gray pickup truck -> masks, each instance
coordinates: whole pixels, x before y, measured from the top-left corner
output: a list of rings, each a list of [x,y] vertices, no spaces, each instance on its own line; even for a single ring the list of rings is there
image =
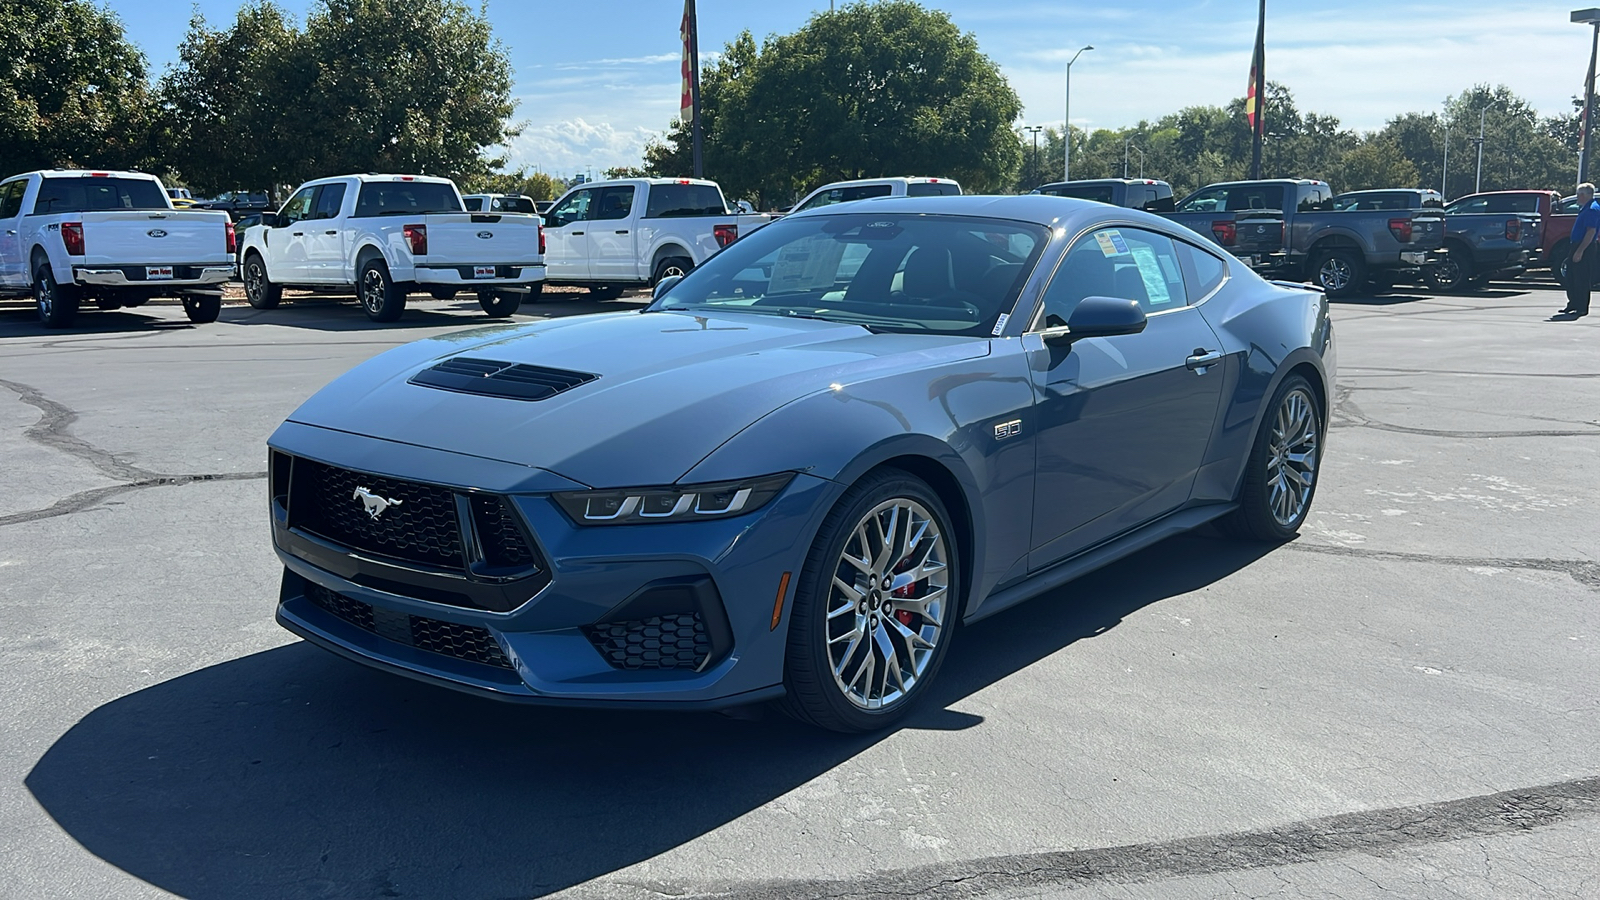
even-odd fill
[[[1454,291],[1480,287],[1493,277],[1515,277],[1527,269],[1540,255],[1543,222],[1534,192],[1495,192],[1471,195],[1457,199],[1443,209],[1446,228],[1443,261],[1427,270],[1427,281],[1437,290]]]
[[[1122,207],[1139,209],[1156,213],[1171,212],[1175,206],[1174,195],[1170,184],[1161,180],[1108,178],[1049,183],[1035,188],[1031,193],[1084,199]]]
[[[1189,217],[1181,223],[1256,268],[1260,268],[1280,250],[1283,231],[1282,213],[1275,209],[1249,209],[1236,212],[1222,212]],[[1140,209],[1178,220],[1172,213],[1175,205],[1170,184],[1160,180],[1107,178],[1048,183],[1034,189],[1031,193],[1083,199],[1128,208]]]
[[[1426,268],[1441,261],[1445,230],[1443,214],[1437,209],[1336,209],[1332,190],[1325,182],[1303,179],[1277,179],[1215,184],[1201,189],[1180,201],[1170,218],[1197,230],[1216,214],[1231,211],[1280,210],[1283,223],[1281,249],[1262,260],[1258,268],[1279,279],[1313,282],[1331,297],[1355,296],[1365,291],[1371,283],[1385,283],[1398,277],[1421,274]]]

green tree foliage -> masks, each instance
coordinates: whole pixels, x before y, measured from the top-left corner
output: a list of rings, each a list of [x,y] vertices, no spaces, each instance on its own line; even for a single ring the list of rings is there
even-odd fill
[[[38,168],[75,165],[124,169],[147,166],[154,151],[151,129],[153,103],[148,92],[145,57],[125,37],[118,18],[86,0],[6,0],[0,4],[0,173],[6,174]]]
[[[566,182],[541,172],[528,173],[525,168],[511,172],[500,172],[468,176],[458,183],[464,193],[490,193],[523,194],[534,200],[554,200],[569,188]]]
[[[1405,154],[1395,140],[1380,133],[1370,136],[1345,153],[1330,181],[1341,191],[1349,191],[1398,187],[1415,187],[1421,184],[1420,176],[1414,163]]]
[[[931,11],[911,0],[849,3],[832,12],[818,12],[796,33],[768,38],[758,49],[751,35],[743,33],[701,77],[706,174],[721,181],[730,196],[756,195],[763,206],[780,205],[826,181],[890,175],[946,175],[979,192],[1008,188],[1023,155],[1011,126],[1020,113],[1020,101],[995,64],[943,12]],[[689,171],[690,136],[678,121],[663,142],[648,149],[645,168],[661,174],[681,175]]]
[[[442,175],[468,180],[494,172],[504,161],[484,154],[516,133],[506,124],[513,110],[510,60],[484,17],[456,0],[319,0],[300,29],[270,0],[253,0],[228,30],[212,31],[197,17],[176,68],[162,80],[162,94],[169,113],[174,156],[190,179],[211,189],[279,186],[317,177],[348,172],[383,171]]]

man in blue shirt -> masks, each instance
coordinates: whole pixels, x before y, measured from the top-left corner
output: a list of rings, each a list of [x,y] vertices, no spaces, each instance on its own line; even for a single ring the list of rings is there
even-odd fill
[[[1578,215],[1569,240],[1573,247],[1567,271],[1566,288],[1568,303],[1561,313],[1581,317],[1589,313],[1591,291],[1596,269],[1596,258],[1600,256],[1600,247],[1594,246],[1600,226],[1600,203],[1595,203],[1595,185],[1586,182],[1577,188]]]

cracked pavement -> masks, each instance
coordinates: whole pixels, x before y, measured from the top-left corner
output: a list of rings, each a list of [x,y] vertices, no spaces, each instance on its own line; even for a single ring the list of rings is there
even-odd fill
[[[930,707],[894,733],[852,739],[817,734],[780,719],[523,709],[498,705],[368,671],[301,643],[272,623],[278,567],[268,542],[261,482],[266,434],[307,395],[357,362],[408,339],[485,323],[473,302],[418,302],[400,327],[372,328],[353,306],[301,300],[267,313],[230,305],[216,326],[189,327],[176,306],[84,315],[82,331],[42,333],[25,310],[0,310],[0,668],[0,897],[577,897],[1474,897],[1600,896],[1600,540],[1593,529],[1600,504],[1600,321],[1547,322],[1564,298],[1549,286],[1513,283],[1476,296],[1395,296],[1335,305],[1341,375],[1320,494],[1300,541],[1270,550],[1199,535],[1172,540],[960,633]],[[595,304],[558,297],[531,310],[543,316],[593,311]]]

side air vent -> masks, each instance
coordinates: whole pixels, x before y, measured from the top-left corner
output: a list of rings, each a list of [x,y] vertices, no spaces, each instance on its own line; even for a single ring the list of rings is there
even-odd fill
[[[597,379],[598,375],[545,367],[468,357],[454,357],[422,371],[409,380],[413,384],[464,393],[530,401],[541,400]]]

